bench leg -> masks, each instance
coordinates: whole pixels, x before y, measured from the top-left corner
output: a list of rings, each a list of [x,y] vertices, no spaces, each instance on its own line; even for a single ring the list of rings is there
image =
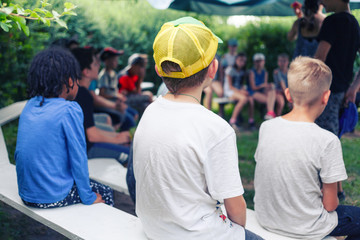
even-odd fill
[[[223,118],[224,118],[224,114],[225,116],[224,112],[224,108],[225,104],[219,104],[219,108],[218,115]]]

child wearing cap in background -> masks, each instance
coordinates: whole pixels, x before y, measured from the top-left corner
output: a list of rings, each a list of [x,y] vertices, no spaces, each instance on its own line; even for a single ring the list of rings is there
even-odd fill
[[[267,120],[276,117],[274,110],[275,102],[276,98],[276,94],[273,83],[268,83],[268,73],[265,69],[265,58],[264,54],[260,53],[256,53],[253,57],[254,67],[250,70],[249,74],[248,91],[250,96],[249,101],[250,104],[249,119],[253,119],[254,113],[254,100],[260,103],[265,104],[267,108],[267,112],[264,118]]]
[[[153,94],[149,91],[142,92],[141,88],[141,84],[145,78],[146,68],[148,60],[146,54],[135,53],[130,56],[128,60],[128,66],[121,70],[117,76],[118,80],[119,88],[119,93],[126,95],[127,99],[127,102],[131,107],[136,109],[141,115],[145,109],[152,101]]]
[[[298,57],[291,63],[288,75],[288,87],[285,92],[287,100],[293,103],[293,108],[289,114],[264,122],[260,127],[258,144],[255,156],[256,165],[255,174],[255,195],[254,200],[256,216],[260,224],[268,230],[285,236],[302,239],[323,239],[326,235],[337,236],[346,236],[348,240],[360,239],[360,207],[339,205],[337,194],[337,182],[345,180],[347,176],[342,154],[341,144],[337,136],[315,124],[315,120],[324,110],[328,102],[330,94],[329,88],[332,80],[331,70],[321,61],[307,57]]]
[[[123,51],[119,51],[111,47],[106,47],[100,55],[100,60],[104,62],[105,66],[106,67],[102,69],[99,74],[99,83],[100,95],[108,99],[114,100],[114,101],[119,98],[121,99],[125,97],[124,96],[118,93],[118,82],[115,70],[118,65],[118,62],[119,56],[123,54]]]
[[[216,74],[218,63],[215,57],[219,39],[202,22],[190,17],[186,17],[164,24],[154,41],[153,47],[157,74],[161,76],[169,91],[164,97],[160,97],[146,109],[135,133],[134,140],[134,170],[136,182],[136,212],[142,222],[146,236],[153,239],[262,239],[254,234],[244,229],[246,218],[246,204],[242,194],[244,193],[238,167],[238,158],[235,133],[228,123],[217,115],[200,105],[200,99],[203,89],[209,85]],[[224,203],[228,216],[223,215],[220,206]]]

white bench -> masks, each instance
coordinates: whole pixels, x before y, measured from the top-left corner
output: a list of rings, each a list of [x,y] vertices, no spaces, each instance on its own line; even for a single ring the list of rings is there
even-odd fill
[[[146,239],[140,220],[136,217],[102,203],[91,205],[87,205],[79,204],[62,208],[48,209],[40,209],[30,208],[24,205],[18,194],[18,189],[15,165],[12,165],[9,161],[8,154],[2,129],[0,128],[0,200],[38,221],[71,239],[132,239]],[[128,194],[126,182],[126,169],[114,159],[91,159],[89,162],[89,173],[91,178],[109,186],[113,188],[114,190]],[[256,219],[254,210],[247,209],[247,219],[246,228],[267,240],[291,240],[292,238],[282,236],[269,232],[260,226]],[[23,101],[11,105],[0,110],[0,127],[13,120],[19,116],[27,101]],[[336,238],[329,237],[325,240],[330,240]]]
[[[224,106],[227,104],[232,104],[236,102],[236,101],[226,97],[221,97],[223,98],[214,98],[213,101],[219,105],[219,113],[218,111],[219,116],[224,117]]]
[[[97,158],[93,159],[89,159],[88,164],[89,170],[89,174],[90,178],[106,185],[119,192],[129,195],[127,186],[126,179],[127,168],[123,167],[119,162],[114,159],[106,158],[107,159],[101,158]]]

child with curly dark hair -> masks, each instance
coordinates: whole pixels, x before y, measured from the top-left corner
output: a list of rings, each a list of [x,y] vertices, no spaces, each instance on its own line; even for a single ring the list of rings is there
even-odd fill
[[[82,202],[87,205],[103,202],[113,206],[113,193],[110,188],[99,183],[89,180],[85,139],[83,125],[83,113],[78,103],[71,101],[76,97],[78,90],[78,80],[81,76],[79,65],[74,57],[68,51],[57,48],[51,48],[41,52],[34,57],[28,75],[29,97],[31,98],[26,105],[20,117],[15,155],[19,194],[26,206],[41,208],[48,208],[61,207]]]

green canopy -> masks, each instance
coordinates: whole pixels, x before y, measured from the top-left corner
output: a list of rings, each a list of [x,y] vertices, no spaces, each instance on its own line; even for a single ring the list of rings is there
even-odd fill
[[[290,5],[296,0],[227,0],[148,0],[148,2],[156,8],[162,9],[169,8],[178,10],[198,12],[198,13],[216,15],[223,15],[227,16],[236,15],[244,15],[267,16],[294,16],[293,10]],[[355,9],[360,8],[360,0],[351,1],[351,9]],[[303,3],[303,0],[298,0],[298,2]]]

